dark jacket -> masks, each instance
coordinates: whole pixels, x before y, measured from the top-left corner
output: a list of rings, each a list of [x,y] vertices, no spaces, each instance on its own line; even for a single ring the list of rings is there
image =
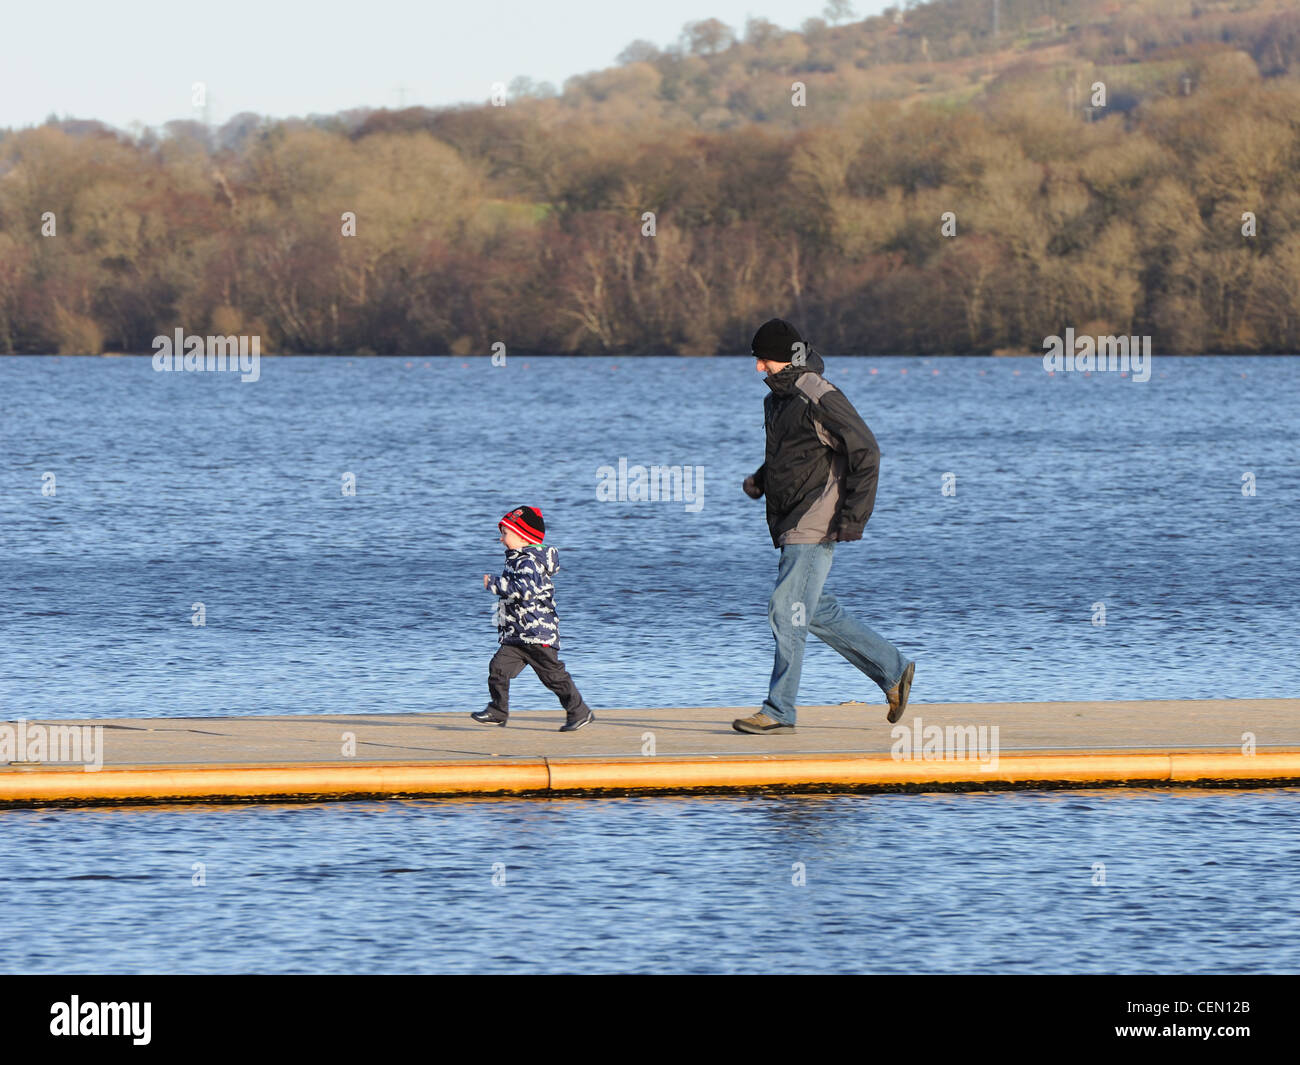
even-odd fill
[[[554,589],[551,577],[559,570],[558,553],[554,547],[531,543],[522,548],[506,551],[506,567],[502,575],[489,583],[488,590],[499,597],[496,619],[501,644],[559,645],[558,618],[554,603]]]
[[[754,477],[758,490],[767,496],[767,520],[774,545],[859,540],[874,508],[880,452],[873,434],[844,395],[821,375],[825,365],[817,353],[809,348],[803,365],[794,364],[765,379],[772,393],[765,397],[766,458]]]

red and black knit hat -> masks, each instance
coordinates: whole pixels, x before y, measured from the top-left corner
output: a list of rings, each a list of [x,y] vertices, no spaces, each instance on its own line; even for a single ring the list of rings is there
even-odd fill
[[[499,527],[504,527],[514,532],[529,543],[540,543],[544,540],[545,526],[540,510],[529,507],[518,507],[507,514],[499,521]]]

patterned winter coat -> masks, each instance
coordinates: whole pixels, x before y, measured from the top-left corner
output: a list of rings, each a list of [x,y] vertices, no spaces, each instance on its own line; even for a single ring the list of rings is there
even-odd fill
[[[554,547],[531,543],[523,548],[506,551],[506,567],[501,576],[489,583],[488,589],[499,597],[496,618],[500,644],[526,644],[559,646],[557,613],[554,606],[552,576],[559,570],[558,553]]]

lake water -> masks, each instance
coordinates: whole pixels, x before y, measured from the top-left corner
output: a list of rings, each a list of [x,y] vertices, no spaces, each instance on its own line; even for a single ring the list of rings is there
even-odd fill
[[[1238,792],[1088,792],[334,803],[316,806],[10,811],[0,814],[8,853],[0,877],[0,966],[6,972],[751,972],[1300,972],[1300,835],[1300,790]]]
[[[221,373],[153,373],[149,359],[0,359],[0,705],[10,717],[457,711],[481,708],[496,631],[481,575],[501,568],[495,521],[519,503],[541,507],[563,568],[556,579],[563,655],[591,706],[759,705],[772,663],[766,604],[777,563],[762,512],[738,487],[763,458],[762,383],[749,358],[701,360],[421,360],[265,359],[255,384]],[[1111,373],[1046,375],[1037,359],[828,359],[828,372],[872,427],[884,452],[876,510],[863,541],[839,547],[827,587],[918,662],[916,701],[1296,696],[1300,691],[1300,362],[1285,358],[1161,358],[1144,384]],[[700,503],[598,501],[598,469],[618,463],[702,467]],[[800,696],[809,704],[881,697],[854,669],[813,639]],[[531,672],[517,683],[520,708],[554,705]],[[42,495],[43,474],[54,475],[55,496]],[[956,495],[943,495],[944,474],[955,474]],[[1255,495],[1243,496],[1243,474],[1254,475]],[[356,476],[355,497],[341,491],[347,473]]]
[[[0,719],[240,714],[462,712],[482,706],[495,633],[481,574],[501,567],[495,520],[519,503],[541,507],[562,564],[557,583],[564,657],[592,706],[758,705],[772,664],[765,610],[776,563],[761,512],[738,485],[762,461],[762,383],[749,360],[416,360],[264,359],[256,384],[225,374],[153,373],[148,359],[0,359]],[[0,960],[5,971],[1032,971],[1300,971],[1298,791],[1235,792],[1048,793],[357,803],[299,806],[0,812]],[[919,662],[915,700],[1295,697],[1300,691],[1300,458],[1300,363],[1284,358],[1157,358],[1151,380],[1047,373],[1033,359],[830,359],[827,371],[871,425],[884,451],[877,509],[862,542],[840,547],[827,587]],[[620,463],[700,467],[698,501],[600,501],[599,468]],[[881,698],[857,672],[811,640],[801,703]],[[516,683],[517,708],[554,707],[531,673]]]

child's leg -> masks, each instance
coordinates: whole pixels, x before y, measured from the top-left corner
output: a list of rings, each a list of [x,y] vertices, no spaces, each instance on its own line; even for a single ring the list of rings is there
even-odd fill
[[[529,661],[542,683],[557,696],[570,719],[587,714],[589,710],[554,647],[535,645],[528,645],[526,651]]]
[[[510,681],[519,674],[527,663],[527,659],[519,646],[502,644],[490,662],[488,683],[490,695],[489,710],[498,713],[504,717],[508,716],[508,697]]]

